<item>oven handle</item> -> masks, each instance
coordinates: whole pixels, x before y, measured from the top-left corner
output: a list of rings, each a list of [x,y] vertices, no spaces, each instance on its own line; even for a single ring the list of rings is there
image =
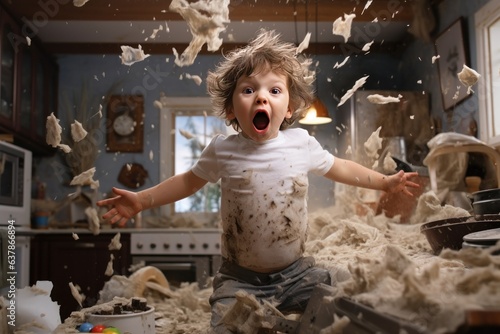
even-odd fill
[[[189,263],[148,263],[148,266],[153,266],[159,269],[160,270],[180,270],[187,271],[195,268],[195,264],[187,262]]]

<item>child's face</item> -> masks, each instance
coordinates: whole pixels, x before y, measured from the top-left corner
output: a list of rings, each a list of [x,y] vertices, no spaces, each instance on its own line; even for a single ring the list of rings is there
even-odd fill
[[[237,82],[235,90],[232,97],[232,109],[227,111],[227,117],[229,120],[236,118],[242,131],[243,135],[257,142],[262,142],[274,138],[278,135],[279,129],[284,119],[292,117],[292,112],[289,105],[289,94],[286,76],[272,71],[262,71],[255,75],[240,77]]]

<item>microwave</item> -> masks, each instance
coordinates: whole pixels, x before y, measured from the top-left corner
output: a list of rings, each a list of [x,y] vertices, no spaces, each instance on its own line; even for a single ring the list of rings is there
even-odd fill
[[[23,226],[30,226],[31,204],[32,156],[32,152],[28,150],[6,142],[0,141],[0,226],[7,225],[9,220],[14,222],[14,225]]]

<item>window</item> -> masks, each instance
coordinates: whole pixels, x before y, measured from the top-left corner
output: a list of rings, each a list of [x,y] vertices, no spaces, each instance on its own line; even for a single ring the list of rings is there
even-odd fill
[[[496,1],[490,1],[479,10],[475,15],[478,64],[478,71],[482,76],[479,98],[480,139],[493,146],[500,147],[500,2]]]
[[[209,144],[212,138],[218,134],[227,135],[234,132],[231,128],[226,126],[224,120],[211,112],[210,102],[208,98],[174,98],[162,97],[161,103],[160,122],[160,182],[172,175],[181,173],[190,169],[199,158],[204,147]],[[220,204],[220,184],[207,183],[205,187],[191,196],[162,209],[162,214],[167,215],[183,213],[197,213],[218,212]]]

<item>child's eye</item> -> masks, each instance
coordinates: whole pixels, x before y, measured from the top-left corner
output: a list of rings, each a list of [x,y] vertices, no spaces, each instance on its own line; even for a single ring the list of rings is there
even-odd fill
[[[271,91],[272,94],[277,94],[281,93],[281,90],[278,88],[272,88]]]
[[[246,94],[250,94],[254,92],[254,90],[252,88],[248,87],[246,88],[242,91]]]

